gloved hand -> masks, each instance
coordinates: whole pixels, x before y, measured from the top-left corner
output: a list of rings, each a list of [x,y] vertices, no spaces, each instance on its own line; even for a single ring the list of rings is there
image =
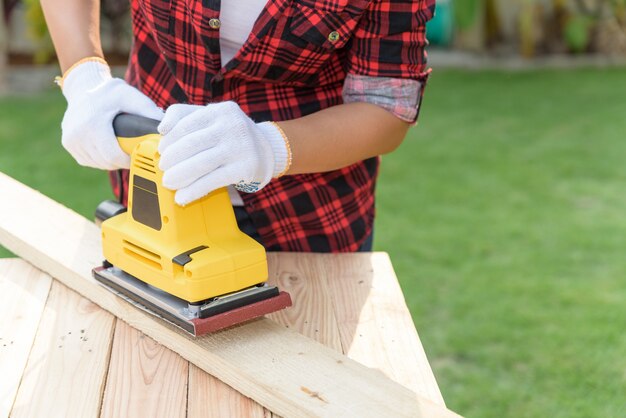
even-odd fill
[[[159,120],[163,118],[163,112],[148,97],[122,80],[111,76],[110,69],[104,62],[90,60],[79,64],[63,76],[61,88],[68,104],[62,123],[62,144],[80,165],[96,168],[110,170],[129,167],[131,158],[120,149],[111,122],[118,113],[129,113]]]
[[[221,187],[233,184],[237,190],[245,192],[255,192],[267,185],[272,178],[278,176],[288,169],[291,156],[287,140],[280,129],[273,122],[256,123],[249,118],[235,102],[230,101],[201,106],[178,104],[169,107],[158,129],[162,137],[159,145],[160,159],[160,168],[164,171],[163,184],[167,189],[176,190],[175,201],[180,205],[185,205],[194,201]]]

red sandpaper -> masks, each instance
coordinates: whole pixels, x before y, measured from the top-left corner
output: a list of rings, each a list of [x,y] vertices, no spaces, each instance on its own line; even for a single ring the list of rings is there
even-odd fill
[[[291,297],[287,292],[281,291],[277,296],[245,306],[240,307],[224,313],[207,318],[195,319],[191,321],[194,325],[195,330],[194,335],[199,336],[216,331],[257,318],[270,313],[283,309],[292,305]]]

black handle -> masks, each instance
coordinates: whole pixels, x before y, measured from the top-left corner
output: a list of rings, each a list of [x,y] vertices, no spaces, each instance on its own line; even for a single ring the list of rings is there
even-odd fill
[[[131,138],[138,137],[150,134],[158,134],[157,128],[160,123],[160,121],[141,116],[123,113],[116,116],[113,121],[113,126],[116,137]]]

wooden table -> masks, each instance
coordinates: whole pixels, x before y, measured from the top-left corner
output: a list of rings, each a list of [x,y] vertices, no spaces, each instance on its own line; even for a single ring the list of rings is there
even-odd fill
[[[20,259],[1,259],[0,267],[0,418],[29,416],[108,417],[269,417],[271,413],[128,325]],[[291,294],[295,307],[270,315],[272,319],[385,374],[392,379],[442,406],[444,402],[420,342],[388,256],[384,253],[328,255],[269,253],[270,281]]]

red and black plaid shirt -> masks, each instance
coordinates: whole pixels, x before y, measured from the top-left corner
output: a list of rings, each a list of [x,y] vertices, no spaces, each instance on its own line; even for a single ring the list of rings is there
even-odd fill
[[[425,24],[433,15],[435,0],[270,0],[256,21],[248,39],[236,56],[222,68],[220,63],[219,30],[214,19],[219,19],[220,0],[132,0],[134,39],[127,80],[150,97],[162,108],[178,102],[197,104],[234,100],[255,122],[290,120],[342,103],[342,88],[347,73],[364,76],[405,78],[425,81]],[[339,170],[323,173],[288,176],[276,179],[257,193],[242,193],[245,206],[267,249],[287,251],[356,251],[371,231],[374,219],[374,194],[379,158],[372,158]]]

